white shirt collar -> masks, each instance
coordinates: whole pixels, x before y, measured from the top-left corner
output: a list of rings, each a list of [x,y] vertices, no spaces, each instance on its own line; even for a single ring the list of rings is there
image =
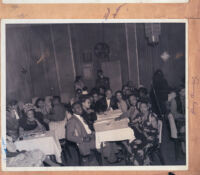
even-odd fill
[[[82,117],[80,115],[74,114],[80,121],[83,125],[87,133],[87,134],[91,134],[92,132],[89,127],[84,121]]]

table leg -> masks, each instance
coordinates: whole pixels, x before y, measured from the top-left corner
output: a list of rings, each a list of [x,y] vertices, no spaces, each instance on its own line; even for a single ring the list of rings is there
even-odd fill
[[[103,142],[101,142],[100,150],[101,154],[102,164],[103,167],[105,165],[105,161],[103,153]]]

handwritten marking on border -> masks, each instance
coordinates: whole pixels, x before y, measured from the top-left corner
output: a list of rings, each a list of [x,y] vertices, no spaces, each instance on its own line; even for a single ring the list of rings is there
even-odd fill
[[[197,97],[196,90],[198,86],[200,81],[198,76],[193,76],[192,79],[192,93],[190,95],[192,99],[191,104],[191,113],[194,115],[196,115],[196,111],[199,106],[199,103],[196,101],[195,100],[196,95]]]
[[[192,107],[191,111],[195,116],[196,114],[196,109],[198,106],[198,102],[194,101],[192,103]]]
[[[122,7],[126,5],[126,3],[125,3],[121,5],[117,8],[115,13],[113,13],[113,18],[117,18],[116,17],[121,9]]]
[[[116,18],[122,8],[123,7],[128,3],[124,3],[122,4],[116,8],[114,13],[112,15],[113,18]],[[110,17],[111,13],[111,11],[109,7],[108,9],[107,7],[106,12],[104,15],[104,19],[106,20]],[[128,7],[126,10],[128,11]]]
[[[107,12],[105,13],[104,18],[105,19],[107,20],[110,14],[110,8],[107,8]]]
[[[198,86],[199,82],[199,78],[197,77],[192,77],[192,92],[191,97],[194,98],[196,94],[195,87]]]

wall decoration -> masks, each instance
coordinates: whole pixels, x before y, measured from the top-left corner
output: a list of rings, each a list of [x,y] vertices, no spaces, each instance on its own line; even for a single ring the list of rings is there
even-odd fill
[[[21,68],[21,72],[22,74],[26,74],[27,72],[27,71],[22,65]]]
[[[96,44],[94,48],[94,52],[97,57],[97,58],[104,59],[108,59],[109,58],[110,48],[108,44],[104,42],[100,42]]]
[[[46,50],[42,52],[40,57],[37,61],[37,65],[38,64],[43,61],[50,56],[50,52],[49,49],[44,49]]]
[[[154,45],[158,44],[159,40],[159,37],[161,33],[161,24],[159,23],[145,23],[145,33],[148,40],[148,42],[150,45]]]
[[[177,52],[179,53],[176,53],[175,59],[179,59],[183,57],[184,55],[185,54],[181,52]]]
[[[91,80],[93,77],[93,65],[91,64],[84,64],[83,67],[83,78],[86,80]]]
[[[160,55],[162,56],[160,56],[163,61],[166,62],[170,57],[169,53],[166,51],[165,51]]]

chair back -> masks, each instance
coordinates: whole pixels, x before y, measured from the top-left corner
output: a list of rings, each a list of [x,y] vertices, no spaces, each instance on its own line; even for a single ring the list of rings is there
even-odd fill
[[[38,97],[33,97],[32,100],[32,104],[35,105],[36,101],[40,98]]]
[[[158,129],[159,135],[158,133],[159,144],[162,143],[162,130],[163,124],[162,120],[158,120]]]
[[[168,115],[169,124],[170,126],[171,138],[177,139],[178,138],[177,133],[177,128],[175,122],[174,117],[170,112]]]
[[[49,123],[49,127],[50,131],[54,131],[55,133],[56,138],[60,140],[61,139],[65,139],[66,130],[65,129],[66,124],[67,120],[67,117],[64,117],[66,118],[62,121],[52,122]]]

